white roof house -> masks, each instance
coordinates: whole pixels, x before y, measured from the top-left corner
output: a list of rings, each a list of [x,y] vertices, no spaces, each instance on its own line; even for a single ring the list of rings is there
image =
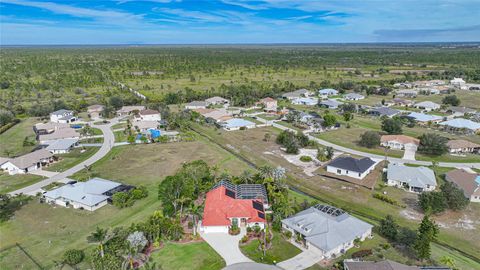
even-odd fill
[[[476,133],[480,132],[480,123],[472,121],[467,119],[461,118],[457,118],[440,123],[438,124],[446,127],[453,131],[467,131],[470,133]]]
[[[427,122],[437,123],[443,120],[443,117],[434,115],[430,115],[422,113],[413,112],[406,116],[409,118],[411,118],[418,122],[423,123],[429,123]]]
[[[365,98],[366,97],[362,95],[357,93],[348,93],[350,94],[346,94],[344,97],[345,100],[360,100]]]
[[[50,114],[50,121],[56,123],[70,123],[76,121],[76,117],[74,116],[74,112],[70,110],[60,109],[62,110],[55,111]]]
[[[291,231],[294,238],[299,234],[303,240],[301,244],[320,256],[319,260],[325,258],[329,258],[343,254],[354,245],[353,243],[357,238],[363,240],[371,235],[373,226],[363,221],[352,216],[340,209],[331,206],[318,204],[281,221],[283,230]]]
[[[218,96],[214,96],[214,97],[209,98],[204,101],[209,105],[229,105],[230,101],[229,100]]]
[[[325,107],[331,109],[336,109],[343,103],[333,99],[329,99],[327,100],[321,101],[319,104],[320,106]]]
[[[253,128],[257,125],[256,124],[250,121],[244,119],[238,118],[233,118],[228,120],[227,120],[220,123],[221,126],[226,130],[230,131],[234,130],[238,130],[242,128],[251,129],[249,128]]]
[[[431,101],[425,101],[417,103],[413,106],[416,108],[422,109],[428,111],[440,109],[441,106],[438,104]]]
[[[85,182],[77,182],[73,184],[67,184],[63,186],[47,192],[43,195],[47,202],[53,203],[67,207],[67,206],[72,205],[76,209],[83,209],[93,211],[107,204],[109,197],[106,193],[122,185],[119,183],[99,178],[94,178]]]
[[[286,93],[282,95],[282,98],[288,99],[290,100],[304,97],[308,97],[313,94],[310,91],[306,89],[300,89],[295,91]]]
[[[190,110],[197,109],[206,108],[208,105],[209,104],[205,101],[193,101],[189,103],[188,102],[185,106],[185,109],[192,109]]]
[[[467,83],[462,79],[464,78],[458,78],[454,77],[454,79],[450,80],[450,84],[456,87],[461,87]]]
[[[46,150],[50,151],[51,153],[56,154],[68,153],[73,147],[77,145],[79,140],[77,139],[59,139],[61,140],[57,140],[49,142],[49,144],[46,148]]]
[[[318,104],[318,100],[317,98],[301,97],[302,98],[297,98],[292,100],[292,104],[300,105],[313,106],[317,105]]]
[[[387,169],[387,184],[390,186],[402,187],[407,189],[411,192],[418,192],[431,191],[435,189],[437,185],[435,176],[434,171],[426,167],[412,167],[390,163]]]
[[[334,89],[328,88],[324,89],[322,89],[318,91],[319,95],[322,96],[326,97],[327,96],[338,95],[339,93],[339,91]]]

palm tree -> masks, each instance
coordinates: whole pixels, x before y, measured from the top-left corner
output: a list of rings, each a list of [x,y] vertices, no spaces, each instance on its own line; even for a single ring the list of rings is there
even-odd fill
[[[103,259],[104,256],[104,249],[103,245],[106,240],[107,240],[108,230],[109,229],[102,229],[99,227],[97,227],[95,231],[89,236],[87,237],[87,241],[90,242],[94,242],[99,243],[100,250],[100,254]]]
[[[240,177],[241,181],[246,184],[250,184],[252,182],[253,176],[252,172],[249,170],[244,170]]]
[[[272,167],[268,165],[265,165],[259,168],[259,170],[260,176],[264,179],[269,178],[273,178],[273,167]]]
[[[192,217],[194,222],[193,235],[196,235],[197,229],[197,227],[198,219],[203,211],[202,206],[200,205],[193,205],[193,206],[189,208],[189,213],[190,213]]]

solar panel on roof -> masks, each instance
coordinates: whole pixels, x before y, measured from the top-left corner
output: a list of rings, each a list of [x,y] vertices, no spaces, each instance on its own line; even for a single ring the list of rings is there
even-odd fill
[[[258,217],[264,219],[265,219],[265,214],[262,212],[258,212]]]
[[[253,205],[253,208],[259,211],[262,211],[263,213],[264,209],[263,204],[257,201],[252,201]]]
[[[232,191],[228,189],[225,189],[225,195],[226,195],[234,199],[235,199],[235,192]]]

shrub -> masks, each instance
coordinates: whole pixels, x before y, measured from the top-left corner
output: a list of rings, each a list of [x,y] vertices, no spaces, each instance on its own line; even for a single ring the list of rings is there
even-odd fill
[[[380,136],[377,132],[373,131],[367,131],[361,135],[360,138],[359,145],[369,148],[373,148],[379,146],[380,144]]]
[[[312,160],[313,159],[309,156],[301,156],[300,159],[300,161],[305,162],[311,162]]]
[[[373,254],[373,253],[371,249],[367,249],[363,250],[360,250],[356,252],[352,253],[352,258],[361,258],[369,256]]]
[[[241,243],[246,243],[249,239],[250,238],[246,235],[241,238]]]
[[[285,231],[283,232],[285,233],[283,233],[286,238],[289,239],[292,237],[292,232],[287,230]]]
[[[396,118],[385,118],[382,122],[381,129],[386,132],[389,134],[402,134],[402,123],[400,119]]]
[[[71,266],[74,266],[82,262],[85,256],[84,252],[81,250],[73,249],[69,249],[71,250],[67,250],[63,255],[63,262]]]
[[[406,207],[405,206],[401,204],[397,201],[396,200],[385,195],[380,193],[374,193],[372,196],[375,198],[390,204],[402,207]]]
[[[447,143],[448,139],[444,137],[431,133],[427,133],[429,134],[424,134],[420,137],[420,141],[418,149],[419,152],[427,155],[438,156],[444,154],[448,152],[448,148]]]
[[[437,214],[443,212],[448,207],[447,202],[445,198],[441,192],[424,192],[420,194],[419,195],[419,203],[422,210],[426,213]]]

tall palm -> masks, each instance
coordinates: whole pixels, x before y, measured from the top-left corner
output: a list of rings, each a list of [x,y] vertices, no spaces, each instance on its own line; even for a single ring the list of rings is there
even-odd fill
[[[253,176],[252,172],[250,170],[246,170],[241,174],[240,179],[241,179],[243,183],[248,184],[250,184],[252,182]]]
[[[193,206],[189,208],[189,212],[192,216],[194,225],[193,231],[193,234],[196,235],[198,222],[200,216],[203,210],[201,205],[193,205]]]
[[[259,170],[260,176],[264,179],[269,178],[273,178],[273,167],[272,167],[268,165],[265,165],[259,168]]]
[[[103,259],[104,256],[104,249],[103,245],[106,240],[107,240],[108,230],[109,229],[102,229],[99,227],[97,227],[95,231],[90,235],[87,237],[87,241],[90,242],[100,243],[99,244],[100,250],[100,254]]]

